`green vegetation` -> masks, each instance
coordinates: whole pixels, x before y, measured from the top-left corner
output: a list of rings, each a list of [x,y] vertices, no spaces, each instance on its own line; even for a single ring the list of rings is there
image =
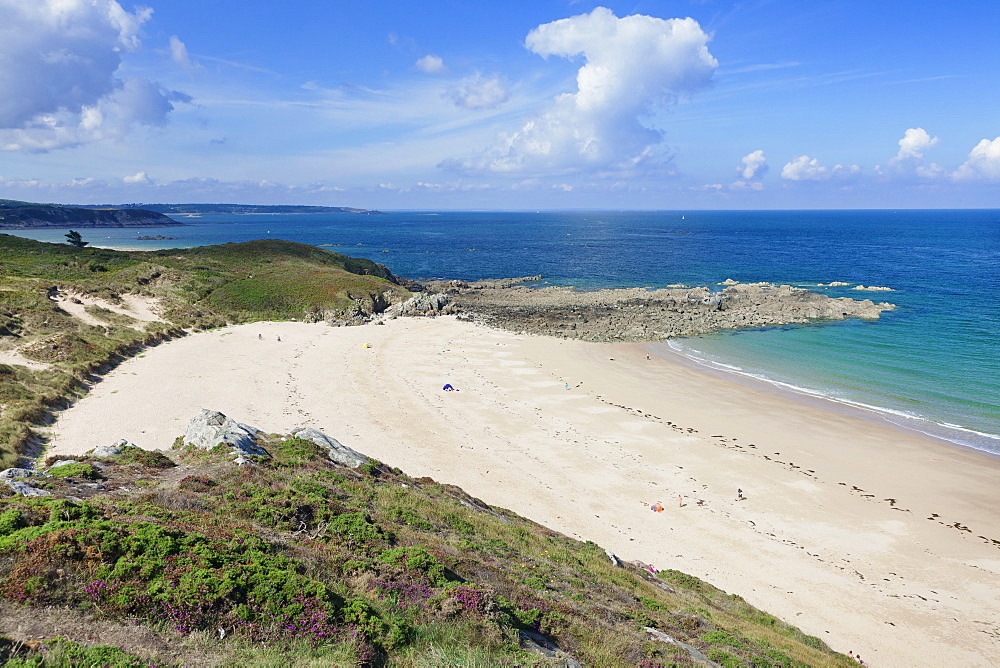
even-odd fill
[[[33,203],[12,200],[0,199],[0,228],[81,227],[88,228],[101,227],[154,226],[165,226],[181,224],[160,213],[144,209],[108,207],[86,207]]]
[[[83,248],[89,244],[89,242],[84,241],[80,233],[71,229],[65,236],[69,244],[75,247],[79,248]]]
[[[264,319],[316,321],[378,311],[410,294],[384,266],[307,245],[275,240],[152,252],[128,252],[46,243],[0,234],[0,352],[15,351],[31,361],[49,365],[45,370],[16,365],[0,365],[0,467],[10,467],[32,437],[31,426],[43,422],[49,410],[79,395],[85,389],[82,381],[151,345],[184,334],[184,329],[201,329]],[[60,308],[51,297],[58,293],[95,297],[119,304],[126,293],[159,299],[166,322],[143,322],[95,304],[84,308],[101,326],[88,325]]]
[[[335,466],[311,442],[270,436],[262,444],[276,459],[242,467],[233,466],[228,455],[181,448],[167,456],[127,447],[121,455],[58,467],[78,471],[100,469],[105,493],[86,487],[83,475],[48,478],[49,498],[0,497],[0,597],[22,617],[53,615],[51,639],[31,647],[0,639],[0,657],[17,666],[96,665],[186,665],[197,656],[200,665],[436,666],[548,666],[552,661],[525,648],[529,637],[553,645],[588,666],[691,666],[697,663],[683,646],[657,641],[641,627],[652,627],[727,666],[834,666],[851,664],[818,641],[693,577],[683,590],[662,584],[679,580],[674,571],[661,579],[636,566],[614,567],[600,546],[571,539],[426,478],[413,479],[380,464],[374,474]],[[90,646],[91,629],[127,620],[112,646]],[[87,492],[84,501],[66,499]]]

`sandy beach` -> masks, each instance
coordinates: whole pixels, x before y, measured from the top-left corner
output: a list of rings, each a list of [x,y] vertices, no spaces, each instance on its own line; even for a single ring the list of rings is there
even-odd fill
[[[157,347],[120,365],[47,429],[52,439],[47,454],[73,455],[124,438],[144,448],[167,450],[200,408],[211,408],[269,432],[286,432],[297,426],[314,426],[351,447],[414,475],[454,484],[489,503],[505,507],[566,534],[600,544],[622,557],[695,574],[820,638],[840,652],[856,651],[872,666],[989,666],[1000,656],[1000,460],[733,381],[654,354],[640,344],[600,344],[511,334],[449,318],[389,320],[384,326],[338,328],[298,323],[257,323],[196,334]],[[652,514],[642,503],[662,502],[666,512]],[[442,392],[448,382],[460,391]]]

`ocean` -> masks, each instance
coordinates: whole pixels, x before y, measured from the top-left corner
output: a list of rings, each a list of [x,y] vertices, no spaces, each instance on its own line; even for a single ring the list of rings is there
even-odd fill
[[[1000,210],[874,210],[866,211],[476,212],[393,212],[380,215],[236,215],[181,218],[186,227],[84,230],[83,237],[94,245],[151,249],[277,238],[324,246],[341,253],[376,260],[405,277],[474,279],[542,275],[543,283],[589,290],[608,287],[660,287],[670,284],[718,286],[724,280],[784,283],[829,294],[893,302],[898,307],[875,321],[850,320],[819,325],[787,326],[715,334],[669,341],[670,347],[703,365],[774,384],[776,388],[827,398],[961,445],[1000,455],[1000,302],[995,291],[1000,280]],[[11,232],[43,241],[62,241],[66,230]],[[892,287],[892,292],[868,292],[851,289],[857,285]],[[177,239],[139,242],[135,236],[159,234]],[[834,281],[846,282],[846,286],[819,286]]]

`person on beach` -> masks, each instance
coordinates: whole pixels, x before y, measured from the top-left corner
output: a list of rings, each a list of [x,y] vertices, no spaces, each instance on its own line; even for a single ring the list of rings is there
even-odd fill
[[[678,499],[678,503],[679,507],[683,507],[684,506],[683,499],[683,495],[679,495]]]
[[[281,342],[281,340],[280,336],[281,335],[277,336],[277,341],[280,342]]]
[[[262,334],[258,333],[258,340],[263,340],[263,338]]]
[[[570,387],[568,383],[565,383],[565,389],[568,390],[570,389]]]
[[[737,496],[737,500],[740,501],[746,500],[742,489],[738,489]]]

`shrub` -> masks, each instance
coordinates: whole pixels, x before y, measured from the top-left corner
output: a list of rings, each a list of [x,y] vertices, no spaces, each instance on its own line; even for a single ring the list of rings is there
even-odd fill
[[[157,470],[175,467],[176,463],[161,452],[156,450],[147,450],[134,446],[125,446],[119,455],[115,456],[112,461],[123,464],[130,465],[134,465],[146,469]]]
[[[6,536],[28,525],[23,513],[20,508],[11,508],[0,514],[0,536]]]
[[[319,461],[328,461],[328,450],[307,439],[293,438],[269,445],[269,451],[273,458],[272,464],[276,464],[296,467]]]
[[[388,535],[363,512],[346,512],[337,516],[329,523],[328,528],[333,534],[345,539],[349,542],[357,544],[367,544],[379,542],[387,539]]]
[[[66,478],[83,478],[91,480],[98,480],[103,478],[99,470],[92,464],[88,463],[78,462],[79,463],[67,464],[50,469],[46,472],[52,476]]]
[[[444,566],[423,548],[419,547],[399,547],[384,551],[379,559],[385,563],[402,565],[409,569],[426,573],[430,582],[436,586],[443,586],[447,581]]]

